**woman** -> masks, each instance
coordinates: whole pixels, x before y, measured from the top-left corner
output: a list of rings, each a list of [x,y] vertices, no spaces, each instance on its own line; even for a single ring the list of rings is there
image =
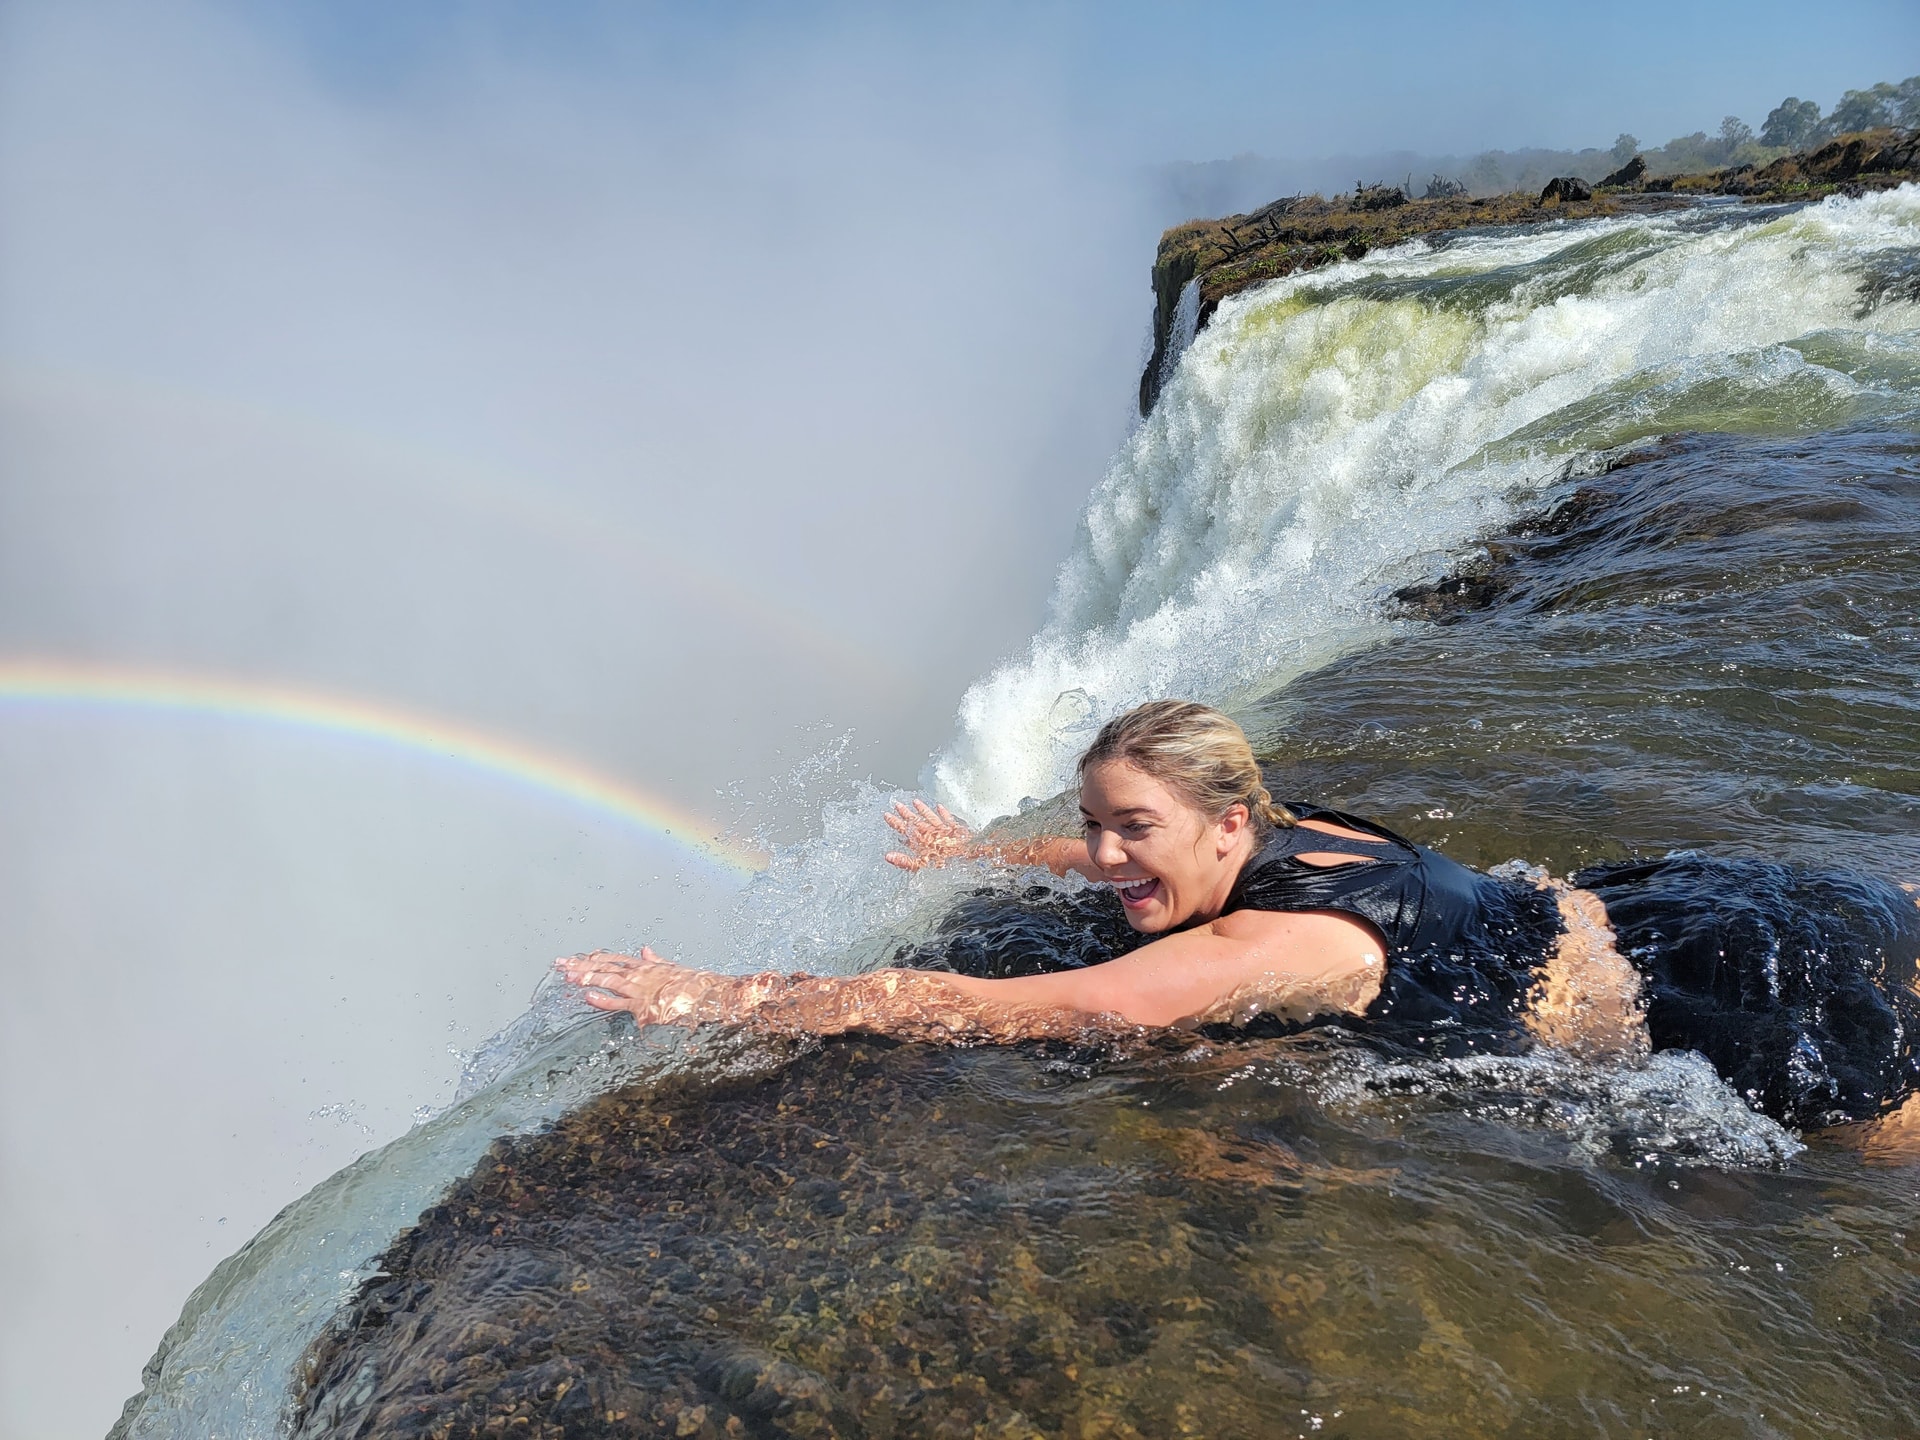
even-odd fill
[[[1856,877],[1809,876],[1759,864],[1689,857],[1584,872],[1584,886],[1483,875],[1351,814],[1272,801],[1245,733],[1225,714],[1190,702],[1156,701],[1109,721],[1078,764],[1084,839],[1058,837],[998,846],[978,841],[943,809],[900,804],[886,818],[907,846],[887,859],[906,870],[978,857],[1075,873],[1112,888],[1131,930],[1154,938],[1128,953],[1083,968],[998,979],[899,968],[846,977],[716,975],[672,965],[645,948],[638,959],[599,952],[555,962],[598,1008],[630,1010],[642,1024],[748,1021],[781,1031],[823,1034],[862,1029],[905,1037],[1007,1040],[1110,1028],[1239,1023],[1266,1016],[1291,1024],[1348,1021],[1364,1032],[1429,1055],[1547,1043],[1591,1057],[1698,1048],[1761,1109],[1803,1125],[1871,1118],[1920,1085],[1919,911],[1899,889]],[[1627,944],[1616,945],[1610,903]]]

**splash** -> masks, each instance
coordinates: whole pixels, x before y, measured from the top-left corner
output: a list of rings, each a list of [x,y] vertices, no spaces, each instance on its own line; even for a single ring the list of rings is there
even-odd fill
[[[1231,297],[1179,358],[1156,405],[1097,488],[1030,651],[973,686],[962,700],[957,738],[932,766],[931,784],[945,802],[976,821],[1016,812],[1026,800],[1056,794],[1094,726],[1144,698],[1179,694],[1233,707],[1388,633],[1381,597],[1539,498],[1585,456],[1684,429],[1803,434],[1871,417],[1910,424],[1919,314],[1912,288],[1886,281],[1920,239],[1920,190],[1911,186],[1858,201],[1836,200],[1793,212],[1720,209],[1415,243]]]
[[[49,660],[0,660],[0,706],[75,706],[134,712],[164,712],[285,727],[376,743],[433,758],[524,786],[598,813],[732,875],[751,876],[765,864],[761,854],[722,835],[711,823],[633,785],[593,771],[577,762],[443,718],[429,717],[386,704],[260,682],[123,665]]]
[[[1455,1124],[1460,1116],[1469,1122],[1532,1128],[1560,1136],[1591,1159],[1610,1158],[1634,1164],[1733,1167],[1778,1165],[1806,1148],[1779,1123],[1748,1108],[1700,1054],[1665,1051],[1633,1064],[1596,1065],[1547,1048],[1522,1056],[1480,1056],[1441,1062],[1361,1064],[1320,1084],[1319,1097],[1334,1108],[1363,1113],[1399,1112],[1402,1117],[1427,1114]]]

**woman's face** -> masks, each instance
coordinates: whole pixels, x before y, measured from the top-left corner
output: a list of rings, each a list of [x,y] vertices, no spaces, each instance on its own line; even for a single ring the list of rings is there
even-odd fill
[[[1209,818],[1178,792],[1130,763],[1112,760],[1089,767],[1082,777],[1081,807],[1089,857],[1104,879],[1115,885],[1131,928],[1144,933],[1161,933],[1194,919],[1217,918],[1252,847],[1253,833],[1246,806],[1234,805],[1220,819]]]

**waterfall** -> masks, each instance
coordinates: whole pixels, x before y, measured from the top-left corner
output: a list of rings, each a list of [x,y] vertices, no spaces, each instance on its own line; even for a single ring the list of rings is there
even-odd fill
[[[1909,186],[1860,200],[1837,199],[1794,211],[1723,206],[1665,215],[1426,239],[1233,295],[1177,356],[1157,403],[1096,488],[1054,590],[1048,618],[1026,652],[977,682],[962,699],[957,736],[932,766],[932,789],[958,812],[983,821],[1060,791],[1093,726],[1143,699],[1174,694],[1234,706],[1389,632],[1380,602],[1394,587],[1432,574],[1445,557],[1544,497],[1575,466],[1643,438],[1690,429],[1806,433],[1854,419],[1903,413],[1920,358],[1912,264],[1920,238],[1920,190]]]

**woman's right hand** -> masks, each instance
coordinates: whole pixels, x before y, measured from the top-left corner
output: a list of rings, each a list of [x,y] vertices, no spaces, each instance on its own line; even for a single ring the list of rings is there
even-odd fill
[[[638,958],[606,951],[596,951],[555,960],[555,966],[569,982],[581,988],[584,1000],[598,1009],[629,1011],[640,1025],[668,1024],[704,1018],[696,1013],[717,977],[666,960],[645,946]]]
[[[911,804],[899,800],[884,817],[886,823],[903,837],[908,848],[904,851],[889,852],[885,857],[888,863],[909,871],[916,871],[927,866],[941,866],[952,860],[970,858],[982,854],[969,828],[951,814],[945,806],[929,807],[924,800],[916,799]]]

